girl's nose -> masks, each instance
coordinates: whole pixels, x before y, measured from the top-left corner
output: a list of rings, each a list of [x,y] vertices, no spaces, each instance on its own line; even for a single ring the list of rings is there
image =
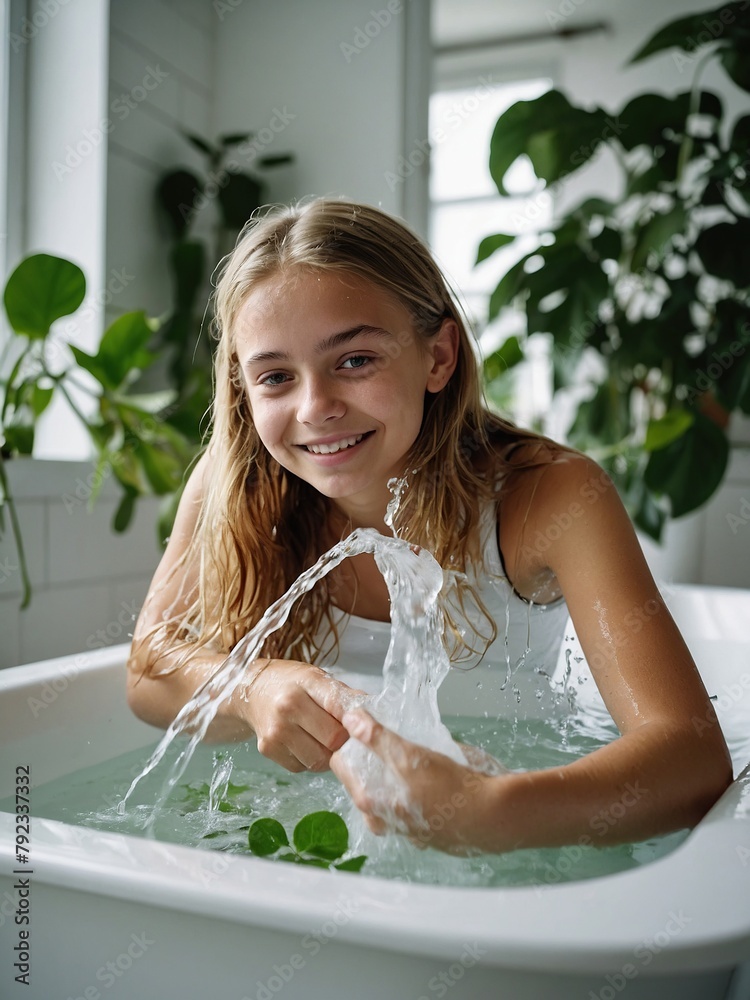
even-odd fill
[[[338,394],[332,380],[324,378],[310,378],[305,383],[302,389],[299,404],[297,410],[297,418],[300,423],[311,425],[321,425],[327,420],[343,416],[346,409],[345,404]]]

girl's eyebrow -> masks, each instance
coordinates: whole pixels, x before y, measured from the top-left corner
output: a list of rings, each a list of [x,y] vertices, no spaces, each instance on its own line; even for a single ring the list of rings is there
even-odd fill
[[[334,334],[318,343],[315,348],[315,352],[319,354],[337,348],[364,333],[382,337],[391,338],[392,334],[383,328],[362,324],[347,330]],[[251,355],[245,362],[245,367],[257,363],[271,361],[288,361],[291,357],[288,352],[278,351],[267,351]]]

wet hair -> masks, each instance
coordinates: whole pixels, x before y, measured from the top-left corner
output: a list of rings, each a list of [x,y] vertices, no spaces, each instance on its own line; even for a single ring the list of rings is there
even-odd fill
[[[491,411],[485,403],[474,341],[440,270],[423,241],[402,222],[374,207],[336,198],[317,198],[288,206],[274,206],[256,214],[242,230],[233,252],[221,263],[214,296],[215,382],[210,450],[211,467],[194,536],[175,571],[188,564],[196,568],[198,585],[181,603],[182,610],[152,632],[154,645],[183,650],[186,660],[201,646],[226,652],[259,621],[263,613],[326,549],[324,525],[332,525],[332,501],[278,463],[266,449],[256,430],[236,347],[237,316],[249,295],[262,280],[299,270],[357,276],[384,291],[409,311],[415,336],[429,342],[449,319],[458,327],[458,360],[453,374],[440,392],[426,392],[421,428],[402,465],[409,476],[393,525],[400,538],[428,548],[442,566],[453,571],[454,593],[460,607],[469,593],[486,618],[486,627],[476,631],[480,649],[471,646],[450,613],[446,610],[446,634],[452,659],[483,651],[497,637],[497,628],[465,574],[470,563],[481,566],[479,511],[495,494],[498,476],[509,468],[520,443],[541,446],[549,439],[520,429]],[[315,661],[338,650],[338,632],[332,607],[335,587],[329,575],[299,601],[286,624],[268,639],[262,655]],[[524,458],[524,467],[544,461]],[[177,655],[172,670],[185,660]]]

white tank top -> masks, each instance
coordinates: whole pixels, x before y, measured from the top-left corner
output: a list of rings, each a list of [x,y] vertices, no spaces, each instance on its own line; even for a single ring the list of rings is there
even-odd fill
[[[450,613],[459,628],[465,628],[470,644],[481,651],[455,662],[439,690],[440,707],[453,714],[465,715],[516,714],[532,718],[546,716],[559,705],[567,706],[566,689],[567,684],[564,639],[572,631],[567,606],[563,598],[546,605],[528,602],[514,591],[507,577],[498,544],[497,526],[498,520],[497,501],[487,502],[480,514],[480,534],[483,565],[477,568],[472,563],[467,566],[467,575],[497,627],[497,637],[481,655],[485,640],[477,639],[473,627],[474,622],[488,638],[488,623],[471,597],[464,597],[464,612],[449,598]],[[333,651],[318,658],[316,662],[333,675],[355,674],[350,683],[371,692],[377,690],[391,635],[391,623],[367,619],[333,609],[339,637],[338,655]],[[325,636],[326,622],[317,639]],[[325,649],[333,642],[328,636]]]

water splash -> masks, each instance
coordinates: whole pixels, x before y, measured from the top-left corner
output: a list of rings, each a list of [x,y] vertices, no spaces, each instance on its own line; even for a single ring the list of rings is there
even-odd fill
[[[260,621],[235,647],[218,670],[180,711],[140,774],[134,780],[117,810],[122,814],[138,783],[157,767],[178,734],[189,736],[175,761],[149,817],[147,829],[151,830],[157,814],[183,775],[197,746],[201,743],[220,706],[230,698],[246,678],[248,664],[257,659],[268,637],[286,622],[297,600],[345,559],[363,553],[372,553],[389,589],[392,618],[391,639],[383,670],[384,684],[380,694],[367,698],[352,694],[352,705],[365,704],[378,720],[410,739],[466,764],[466,758],[441,721],[437,703],[437,689],[451,667],[443,642],[443,618],[437,599],[443,585],[443,572],[434,557],[425,549],[418,549],[401,539],[384,536],[373,528],[357,528],[346,538],[335,545],[293,583],[286,593],[267,609]],[[387,780],[381,763],[352,740],[347,753],[367,784],[384,788]]]

